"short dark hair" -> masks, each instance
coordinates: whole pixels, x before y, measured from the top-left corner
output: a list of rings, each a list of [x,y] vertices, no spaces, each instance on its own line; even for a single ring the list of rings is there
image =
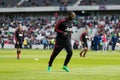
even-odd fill
[[[70,11],[69,10],[68,15],[70,15],[75,12],[72,11]]]

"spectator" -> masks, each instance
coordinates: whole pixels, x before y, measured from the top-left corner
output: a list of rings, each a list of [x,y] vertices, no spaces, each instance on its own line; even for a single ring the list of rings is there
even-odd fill
[[[1,42],[1,48],[4,49],[4,37],[2,35]]]
[[[29,48],[28,47],[28,42],[26,38],[25,37],[23,44],[25,49]]]
[[[97,33],[94,37],[94,50],[97,51],[98,51],[99,44],[99,40],[98,35]]]
[[[48,49],[48,41],[45,37],[42,41],[43,47],[43,49]]]
[[[102,37],[103,47],[102,45],[103,52],[107,50],[107,36],[105,32],[102,36]]]
[[[79,43],[76,39],[73,45],[73,49],[78,49]]]
[[[113,35],[111,40],[112,44],[112,51],[115,51],[116,44],[118,40],[117,34],[116,34],[114,35]]]

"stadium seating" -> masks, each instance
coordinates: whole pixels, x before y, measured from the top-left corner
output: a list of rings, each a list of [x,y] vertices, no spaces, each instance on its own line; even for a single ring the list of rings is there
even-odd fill
[[[57,6],[64,5],[65,0],[23,0],[23,2],[19,5],[18,3],[22,0],[0,0],[0,7],[28,7],[43,6]],[[115,1],[111,0],[80,0],[80,5],[98,5],[102,4],[111,5],[119,5],[120,4],[120,0],[113,0]],[[66,6],[67,4],[67,6],[71,6],[75,4],[77,4],[75,3],[79,0],[67,0]]]
[[[51,39],[55,37],[56,35],[56,33],[54,31],[54,26],[55,18],[52,20],[50,17],[53,17],[54,17],[53,12],[47,16],[39,16],[39,12],[36,16],[33,12],[33,14],[28,16],[29,12],[21,15],[18,15],[22,13],[19,13],[15,12],[15,15],[11,15],[10,13],[10,16],[5,15],[1,16],[0,17],[0,37],[4,35],[4,37],[6,41],[7,45],[8,43],[12,44],[11,43],[13,44],[14,38],[14,33],[16,26],[19,22],[22,23],[23,27],[25,31],[25,37],[30,38],[33,45],[34,44],[39,44],[43,38]],[[0,6],[1,8],[8,7],[9,10],[9,7],[23,7],[22,9],[24,9],[24,7],[31,7],[33,8],[38,7],[36,8],[42,7],[44,6],[45,8],[49,7],[54,6],[54,7],[62,5],[70,6],[70,7],[74,5],[79,1],[80,1],[80,5],[86,5],[84,6],[91,5],[97,5],[104,4],[108,5],[115,4],[120,4],[120,1],[118,0],[83,0],[68,0],[67,4],[64,4],[64,1],[66,0],[23,0],[23,1],[19,6],[18,3],[22,0],[0,0]],[[120,31],[120,29],[118,29],[118,26],[116,30],[113,28],[116,28],[120,22],[119,17],[118,19],[115,15],[116,18],[113,19],[114,16],[108,16],[109,20],[107,20],[106,21],[106,16],[88,16],[84,15],[86,16],[77,16],[77,17],[73,24],[74,24],[73,31],[73,35],[75,39],[79,40],[79,37],[74,35],[79,35],[83,29],[80,28],[87,27],[89,28],[89,33],[91,36],[89,37],[92,37],[96,33],[99,28],[101,28],[101,25],[98,24],[106,23],[105,24],[104,28],[108,24],[110,24],[109,29],[107,29],[108,33],[112,33],[115,30],[115,32],[116,32]],[[97,17],[101,17],[103,20],[104,21],[99,21],[101,20]],[[61,14],[60,18],[66,16],[62,14]],[[78,14],[76,15],[79,15],[79,11],[77,12]],[[75,6],[78,7],[78,6],[79,5]],[[115,22],[117,23],[112,23]],[[101,32],[103,31],[102,29]],[[105,22],[107,21],[107,23]],[[81,17],[83,18],[80,18]],[[96,21],[98,22],[95,22]]]
[[[42,6],[59,6],[64,4],[65,0],[23,0],[23,2],[19,5],[18,3],[22,0],[0,0],[0,7],[16,7],[14,6],[19,7],[29,7]],[[77,2],[77,0],[68,0],[66,4],[66,5],[71,6]]]
[[[0,7],[15,7],[16,5],[20,0],[0,0]]]
[[[81,0],[80,3],[80,5],[99,5],[103,4],[110,5],[119,5],[120,4],[120,0],[113,0],[115,1],[111,0]]]
[[[115,1],[111,0],[106,0],[105,3],[105,4],[110,5],[119,5],[120,4],[120,0],[113,0]]]

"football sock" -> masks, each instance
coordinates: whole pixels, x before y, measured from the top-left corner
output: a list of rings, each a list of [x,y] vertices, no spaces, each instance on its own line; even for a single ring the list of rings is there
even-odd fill
[[[17,59],[20,59],[20,51],[17,51]]]
[[[85,57],[87,52],[87,50],[86,50],[83,55],[83,57]]]
[[[82,53],[86,50],[82,50],[80,53],[80,57],[82,57]]]
[[[20,54],[18,52],[17,57],[17,59],[20,59]]]

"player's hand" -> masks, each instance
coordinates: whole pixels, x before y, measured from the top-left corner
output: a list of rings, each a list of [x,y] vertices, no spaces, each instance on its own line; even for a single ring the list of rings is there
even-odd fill
[[[84,44],[84,42],[81,42],[81,44]]]
[[[64,32],[63,35],[66,36],[69,34],[66,32]]]
[[[19,42],[16,43],[19,44]]]

